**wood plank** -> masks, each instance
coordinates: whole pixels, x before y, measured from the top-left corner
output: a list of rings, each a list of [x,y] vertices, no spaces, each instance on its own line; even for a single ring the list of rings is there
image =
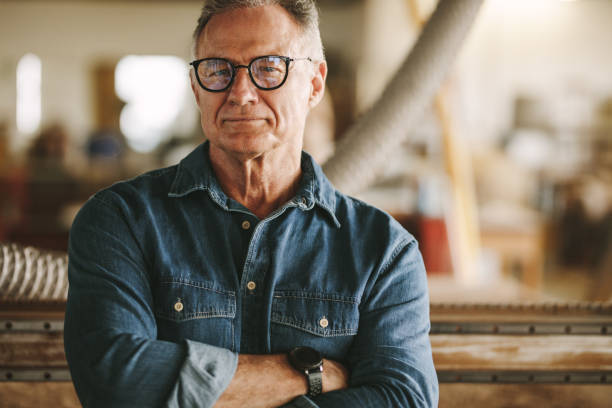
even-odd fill
[[[494,384],[440,384],[440,395],[439,408],[469,407],[473,408],[484,407],[506,408],[527,407],[543,407],[566,408],[586,407],[593,408],[608,408],[612,399],[612,386],[606,385],[534,385]]]
[[[0,382],[0,394],[2,398],[0,406],[4,407],[19,408],[45,407],[62,408],[77,408],[81,406],[73,386],[71,382]]]
[[[438,370],[566,370],[570,371],[581,370],[612,370],[612,336],[594,335],[483,335],[445,335],[430,335],[435,365]],[[0,366],[7,368],[50,367],[66,367],[62,336],[62,332],[46,333],[29,333],[0,333]]]
[[[607,408],[612,398],[612,387],[596,385],[530,385],[494,384],[490,385],[474,384],[440,384],[440,408],[470,407],[474,408],[485,407],[507,408],[526,407],[544,407],[567,408],[583,407],[596,408]],[[18,408],[44,407],[71,408],[81,407],[71,382],[50,382],[10,383],[0,383],[0,395],[2,395],[3,406]]]
[[[51,367],[57,368],[62,367],[67,367],[67,363],[65,357],[63,341],[63,332],[28,332],[20,333],[0,332],[0,367],[4,368]]]
[[[612,370],[612,336],[554,335],[532,336],[502,335],[430,335],[436,370],[583,370],[587,371]]]

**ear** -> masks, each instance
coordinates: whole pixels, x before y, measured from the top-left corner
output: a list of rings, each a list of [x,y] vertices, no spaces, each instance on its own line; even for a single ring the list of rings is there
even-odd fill
[[[327,66],[326,61],[315,62],[315,67],[314,74],[312,78],[311,83],[312,87],[311,92],[309,99],[309,106],[311,109],[318,105],[323,97],[325,89],[325,82],[327,74]]]
[[[198,108],[199,108],[200,104],[200,100],[199,90],[200,88],[196,78],[195,79],[195,74],[193,70],[190,69],[190,82],[192,91],[195,97]]]

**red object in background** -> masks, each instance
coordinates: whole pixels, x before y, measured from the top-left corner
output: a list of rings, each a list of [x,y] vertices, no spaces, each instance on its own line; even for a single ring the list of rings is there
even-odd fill
[[[418,215],[400,214],[393,214],[393,216],[402,226],[416,238],[419,243],[419,248],[423,257],[426,269],[428,274],[452,274],[452,263],[446,225],[444,219],[440,218],[423,217]]]
[[[428,274],[448,274],[452,273],[452,267],[448,237],[446,226],[444,219],[422,217],[419,221],[420,238],[419,242],[421,251],[423,257]]]

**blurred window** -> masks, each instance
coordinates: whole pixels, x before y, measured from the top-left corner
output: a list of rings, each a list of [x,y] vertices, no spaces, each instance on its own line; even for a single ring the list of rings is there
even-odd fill
[[[125,136],[130,147],[139,152],[150,152],[171,135],[175,123],[184,106],[184,102],[188,91],[187,68],[186,62],[180,58],[173,56],[136,56],[130,55],[121,59],[117,65],[115,72],[115,90],[119,98],[126,103],[120,114],[120,129]]]
[[[17,93],[16,98],[16,122],[18,131],[24,134],[31,135],[37,131],[41,120],[41,61],[39,57],[33,54],[28,53],[19,60],[16,73],[16,89]]]

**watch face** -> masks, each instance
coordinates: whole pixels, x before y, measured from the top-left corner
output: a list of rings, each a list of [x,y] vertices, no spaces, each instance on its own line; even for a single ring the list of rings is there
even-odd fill
[[[319,366],[322,362],[322,358],[319,352],[309,347],[296,347],[289,354],[293,364],[298,368],[303,369],[308,369],[313,368]]]

